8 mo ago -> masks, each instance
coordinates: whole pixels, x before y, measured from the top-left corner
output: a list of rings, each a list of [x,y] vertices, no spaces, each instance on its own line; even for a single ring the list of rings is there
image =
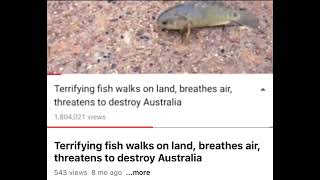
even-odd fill
[[[108,171],[104,170],[106,171],[102,170],[92,170],[91,173],[91,175],[106,175],[115,176],[122,175],[122,171]]]

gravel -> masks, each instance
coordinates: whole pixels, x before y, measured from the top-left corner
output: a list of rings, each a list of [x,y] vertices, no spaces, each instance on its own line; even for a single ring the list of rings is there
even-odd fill
[[[48,52],[47,63],[47,71],[51,73],[85,73],[98,74],[121,73],[239,73],[272,73],[273,69],[273,1],[232,1],[225,2],[226,5],[236,9],[245,9],[259,18],[259,30],[254,30],[237,26],[221,28],[222,27],[197,29],[192,31],[190,44],[182,44],[180,34],[174,31],[166,32],[157,32],[155,25],[157,16],[166,9],[182,1],[79,1],[47,1],[48,12],[47,39]]]

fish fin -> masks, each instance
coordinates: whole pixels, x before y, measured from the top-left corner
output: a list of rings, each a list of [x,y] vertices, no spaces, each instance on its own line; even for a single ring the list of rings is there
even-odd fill
[[[186,43],[189,43],[190,39],[191,31],[191,25],[189,22],[187,25],[186,41]]]
[[[180,31],[181,33],[181,39],[183,44],[188,44],[190,40],[191,30],[191,23],[189,23]]]
[[[241,12],[240,14],[240,18],[238,20],[232,21],[235,23],[241,25],[250,27],[254,29],[258,29],[259,23],[259,22],[258,18],[251,14],[245,12]]]
[[[181,41],[183,44],[184,40],[184,36],[186,32],[186,28],[184,28],[180,30],[181,37]]]

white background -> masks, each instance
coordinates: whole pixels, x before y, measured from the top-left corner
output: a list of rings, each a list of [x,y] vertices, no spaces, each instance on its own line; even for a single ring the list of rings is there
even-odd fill
[[[48,76],[48,99],[47,103],[48,111],[48,126],[75,125],[84,125],[129,126],[133,125],[163,127],[174,127],[178,126],[189,127],[207,127],[228,126],[243,127],[272,126],[273,110],[273,77],[271,74],[251,75],[189,75],[185,74],[177,75],[160,75],[72,75]],[[207,86],[223,86],[227,85],[231,86],[232,94],[208,93],[190,93],[186,94],[158,93],[103,93],[91,95],[89,93],[77,95],[73,93],[56,93],[54,85],[58,84],[64,86],[76,84],[81,85],[96,86],[100,84],[104,85],[121,86],[132,84],[136,86],[153,86],[157,84],[170,86],[174,83],[177,87],[180,83],[185,86],[197,86],[203,84]],[[146,97],[152,99],[167,99],[176,98],[182,100],[183,105],[174,107],[109,107],[54,107],[53,100],[58,97],[62,99],[109,99],[113,97],[120,99],[145,99]],[[79,113],[89,115],[105,115],[108,119],[104,121],[90,120],[72,121],[63,121],[55,120],[54,114],[76,114]],[[267,91],[259,91],[264,87]]]
[[[273,79],[273,75],[210,75],[206,74],[198,75],[72,75],[48,76],[48,114],[47,121],[48,127],[53,126],[142,126],[165,127],[239,127],[237,128],[104,128],[47,128],[48,140],[47,144],[48,154],[48,180],[73,180],[84,179],[88,180],[111,179],[150,179],[161,180],[166,179],[241,180],[271,180],[273,175]],[[173,141],[183,143],[193,141],[196,148],[198,141],[210,143],[219,143],[227,141],[231,143],[247,143],[253,141],[259,143],[260,151],[230,150],[222,151],[208,150],[195,152],[203,157],[203,162],[180,163],[176,162],[168,163],[119,163],[95,162],[91,163],[59,162],[54,162],[54,155],[59,153],[63,155],[76,155],[82,153],[78,151],[56,150],[55,141],[70,143],[75,141],[104,143],[106,141],[119,141],[123,143],[145,141],[154,143],[163,142],[169,143]],[[55,92],[54,84],[65,85],[82,84],[95,86],[99,84],[117,86],[132,84],[136,86],[170,85],[198,86],[202,84],[209,86],[221,86],[228,85],[232,87],[233,94],[206,93],[186,94],[154,93],[150,94],[138,93],[111,93],[91,95],[89,94],[75,95],[71,93],[59,94]],[[132,107],[55,107],[52,100],[58,97],[64,99],[90,99],[114,97],[118,99],[130,98],[137,99],[149,98],[154,99],[164,98],[165,99],[175,98],[183,100],[183,105],[179,107],[142,107],[138,108]],[[175,154],[188,155],[194,152],[183,150],[170,150],[163,151],[147,150],[137,150],[133,151],[121,150],[117,151],[100,152],[92,151],[82,152],[86,155],[101,155],[108,154],[117,155],[121,153],[132,155],[139,154],[144,155]],[[69,176],[54,175],[54,170],[85,170],[90,174],[93,169],[99,171],[122,171],[122,176]],[[54,120],[54,114],[65,114],[79,113],[89,115],[104,115],[108,118],[103,121],[92,120],[70,121]],[[125,176],[135,170],[144,170],[152,172],[150,176]],[[267,91],[260,91],[264,87]]]
[[[157,180],[170,179],[198,179],[209,180],[213,179],[222,180],[272,180],[272,157],[272,128],[260,129],[240,129],[190,128],[177,129],[159,128],[152,128],[150,129],[48,129],[48,180],[64,180],[85,179],[89,180],[96,179],[153,179]],[[58,153],[65,154],[82,154],[78,151],[57,151],[53,142],[58,141],[69,143],[77,140],[103,143],[104,141],[137,142],[144,141],[156,143],[161,142],[169,142],[173,141],[187,143],[191,141],[201,141],[209,143],[215,143],[227,141],[231,143],[242,143],[254,141],[259,143],[260,151],[236,151],[232,150],[220,151],[211,150],[203,151],[196,151],[197,154],[203,156],[203,162],[177,163],[154,163],[150,165],[149,163],[134,163],[130,162],[124,163],[108,163],[104,162],[86,163],[61,163],[54,162],[54,154]],[[85,170],[90,172],[92,169],[109,171],[114,170],[122,171],[124,175],[134,170],[150,170],[151,176],[119,176],[115,177],[111,176],[54,176],[54,170]],[[131,151],[124,150],[122,151],[101,151],[103,152],[87,151],[86,155],[116,154],[123,153],[130,155],[140,154],[149,155],[156,155],[160,153],[171,154],[190,154],[189,150],[183,151],[176,150],[166,151],[143,150]]]

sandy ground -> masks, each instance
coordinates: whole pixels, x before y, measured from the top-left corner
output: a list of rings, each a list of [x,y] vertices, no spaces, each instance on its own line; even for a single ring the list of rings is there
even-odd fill
[[[161,12],[174,5],[184,1],[152,1],[146,2],[137,1],[47,1],[47,71],[58,73],[172,73],[273,73],[273,1],[247,1],[225,2],[226,5],[236,9],[243,8],[259,17],[259,31],[242,28],[238,26],[222,28],[211,28],[197,29],[192,32],[190,44],[182,44],[179,32],[158,32],[155,25],[156,19]]]

